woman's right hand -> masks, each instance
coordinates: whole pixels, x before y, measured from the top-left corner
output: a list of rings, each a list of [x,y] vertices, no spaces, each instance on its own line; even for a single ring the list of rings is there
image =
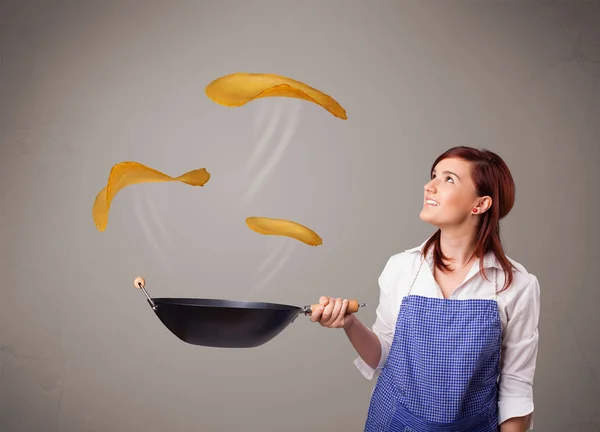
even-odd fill
[[[348,304],[348,300],[334,297],[322,296],[319,301],[320,306],[313,311],[309,319],[314,322],[318,322],[321,326],[329,328],[346,328],[351,322],[353,318],[353,314],[346,314]]]

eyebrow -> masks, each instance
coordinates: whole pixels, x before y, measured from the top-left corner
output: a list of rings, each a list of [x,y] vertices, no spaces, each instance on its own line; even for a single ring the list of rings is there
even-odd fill
[[[460,181],[460,177],[455,173],[451,171],[446,170],[441,173],[443,174],[452,175],[459,179]],[[433,169],[432,174],[435,173],[435,169],[434,171]]]

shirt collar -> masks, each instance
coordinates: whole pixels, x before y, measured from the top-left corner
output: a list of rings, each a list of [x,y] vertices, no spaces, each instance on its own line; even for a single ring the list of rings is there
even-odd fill
[[[502,268],[494,253],[492,251],[488,251],[484,257],[483,264],[484,268],[495,268],[502,269]],[[418,246],[406,250],[407,253],[422,253],[425,245],[429,239],[428,239]],[[431,265],[433,265],[433,248],[431,248],[425,260]],[[478,271],[479,267],[479,259],[474,264]]]

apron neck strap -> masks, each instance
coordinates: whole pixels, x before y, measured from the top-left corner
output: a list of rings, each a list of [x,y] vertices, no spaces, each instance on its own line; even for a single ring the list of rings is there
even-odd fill
[[[424,259],[422,256],[421,258],[418,270],[417,270],[409,288],[408,294],[406,295],[410,295],[415,282],[419,274],[423,264],[424,260]]]

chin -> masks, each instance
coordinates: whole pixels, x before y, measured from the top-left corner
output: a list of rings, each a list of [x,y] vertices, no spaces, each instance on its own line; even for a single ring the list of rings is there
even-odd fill
[[[439,222],[435,217],[435,216],[430,213],[427,208],[423,208],[419,216],[421,220],[425,222],[438,228],[440,228],[440,226]]]
[[[432,217],[431,216],[427,210],[426,208],[422,209],[419,215],[420,219],[425,222],[429,223],[433,223]]]

